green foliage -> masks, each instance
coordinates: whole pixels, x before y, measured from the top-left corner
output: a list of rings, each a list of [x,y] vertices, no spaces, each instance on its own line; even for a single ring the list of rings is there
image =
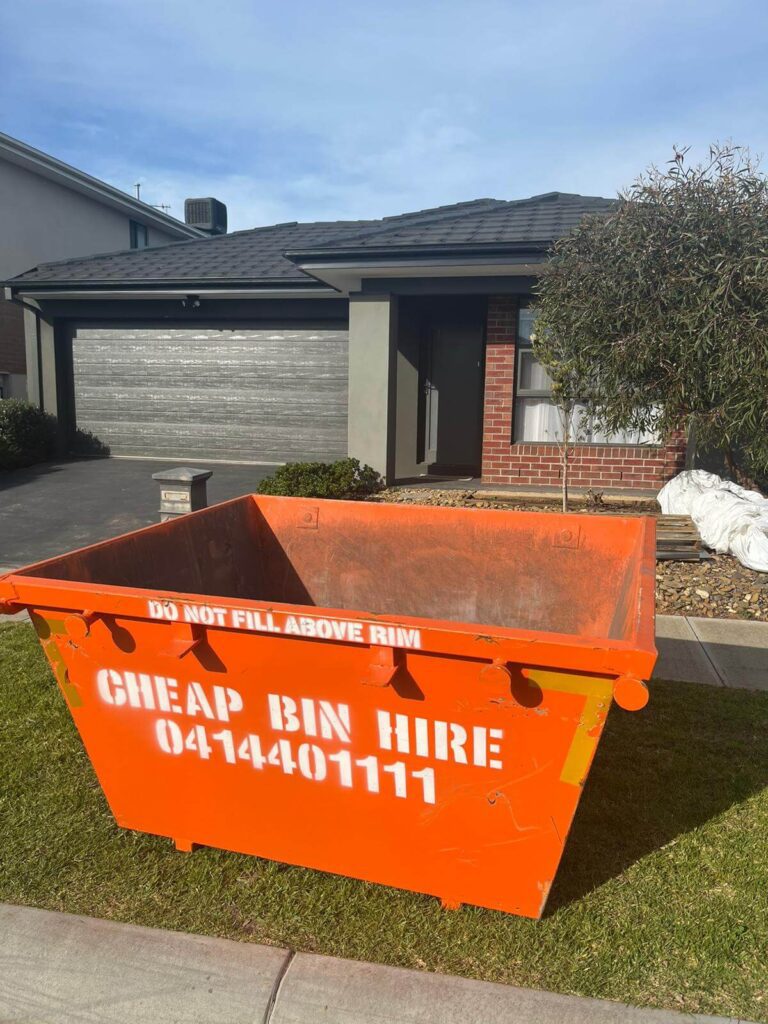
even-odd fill
[[[355,499],[367,497],[380,491],[384,485],[381,476],[369,466],[361,466],[357,459],[345,458],[332,463],[314,462],[286,464],[259,484],[259,493],[285,496],[340,499]]]
[[[92,432],[77,426],[72,442],[72,450],[73,454],[81,456],[106,457],[110,456],[110,447]]]
[[[0,469],[7,470],[35,464],[51,458],[54,452],[56,425],[55,418],[32,405],[18,399],[0,399]]]
[[[666,170],[652,168],[621,195],[611,216],[589,218],[556,245],[538,288],[537,354],[568,398],[569,389],[580,391],[595,422],[612,432],[628,429],[653,431],[666,439],[679,429],[694,430],[698,446],[722,451],[733,471],[735,453],[740,453],[745,469],[754,476],[768,471],[768,181],[745,149],[715,145],[704,164],[691,166],[684,151],[676,151]]]

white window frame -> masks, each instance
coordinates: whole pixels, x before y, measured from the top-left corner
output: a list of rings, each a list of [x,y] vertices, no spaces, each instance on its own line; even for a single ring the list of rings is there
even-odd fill
[[[513,388],[512,431],[512,444],[546,444],[557,445],[560,439],[554,438],[518,439],[516,435],[520,414],[519,400],[534,399],[548,402],[554,406],[551,388],[524,388],[519,385],[522,378],[522,362],[525,354],[534,352],[531,340],[521,338],[520,327],[523,312],[533,309],[531,304],[518,306],[516,337],[515,369]],[[658,441],[633,441],[609,439],[596,441],[575,439],[573,443],[579,446],[653,448],[662,447]],[[573,410],[580,408],[578,402]]]

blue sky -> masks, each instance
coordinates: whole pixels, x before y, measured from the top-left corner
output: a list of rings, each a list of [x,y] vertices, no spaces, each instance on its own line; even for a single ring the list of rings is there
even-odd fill
[[[228,204],[231,229],[289,220],[374,217],[485,196],[514,199],[551,190],[612,195],[650,163],[668,160],[673,143],[692,145],[702,156],[709,141],[731,139],[761,153],[768,151],[768,6],[767,0],[500,0],[265,2],[254,0],[46,0],[0,3],[0,129],[128,191],[137,180],[148,203],[168,203],[179,217],[187,195],[215,195]]]

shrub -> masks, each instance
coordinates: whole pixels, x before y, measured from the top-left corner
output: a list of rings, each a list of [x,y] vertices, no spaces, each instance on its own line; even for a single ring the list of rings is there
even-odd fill
[[[313,498],[351,499],[363,498],[379,492],[384,486],[381,476],[369,466],[361,466],[357,459],[347,458],[330,463],[316,462],[289,463],[281,467],[259,484],[258,492],[264,494]]]
[[[13,469],[44,461],[52,457],[54,453],[56,433],[56,418],[32,405],[18,399],[2,399],[0,403],[0,469]]]
[[[77,427],[75,430],[72,442],[72,453],[79,456],[109,457],[110,453],[110,446],[104,442],[90,431]]]

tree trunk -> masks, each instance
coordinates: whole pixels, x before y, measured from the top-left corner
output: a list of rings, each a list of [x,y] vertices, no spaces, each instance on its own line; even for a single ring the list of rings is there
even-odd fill
[[[690,470],[696,469],[697,455],[697,432],[695,420],[690,420],[687,431],[686,444],[685,469]]]
[[[755,478],[738,466],[733,450],[729,445],[724,451],[724,456],[730,478],[742,487],[762,493],[760,486]]]
[[[724,451],[724,456],[729,475],[734,482],[738,482],[737,477],[737,470],[733,451],[729,445]]]
[[[569,457],[567,447],[563,450],[562,465],[562,512],[568,512],[569,498],[568,491]]]
[[[562,421],[562,440],[559,444],[561,463],[562,501],[562,512],[568,512],[569,500],[568,488],[569,484],[569,464],[571,437],[571,425],[572,407],[560,407],[560,413]]]

